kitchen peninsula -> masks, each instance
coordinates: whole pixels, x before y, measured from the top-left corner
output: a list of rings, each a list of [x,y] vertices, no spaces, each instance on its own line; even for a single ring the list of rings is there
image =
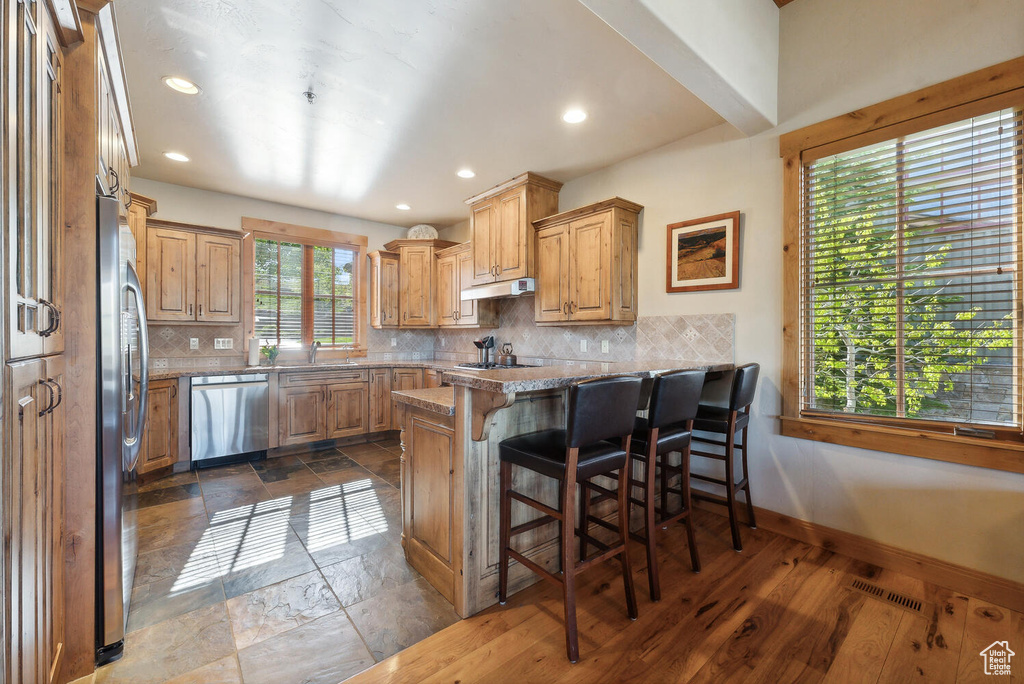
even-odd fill
[[[608,363],[591,362],[529,368],[479,371],[445,370],[441,382],[453,386],[391,393],[398,414],[394,422],[402,428],[402,464],[403,544],[408,561],[455,606],[457,614],[466,618],[497,602],[499,538],[498,445],[502,440],[515,435],[563,426],[566,388],[577,382],[607,375],[625,374],[648,377],[671,370],[700,369],[710,372],[729,370],[732,365],[668,361]],[[544,524],[517,537],[517,544],[529,558],[548,569],[557,570],[557,527]],[[516,489],[543,502],[557,500],[556,482],[527,471],[515,471]],[[538,581],[538,576],[514,562],[509,573],[510,594]],[[512,525],[519,525],[531,519],[524,507],[512,506]]]

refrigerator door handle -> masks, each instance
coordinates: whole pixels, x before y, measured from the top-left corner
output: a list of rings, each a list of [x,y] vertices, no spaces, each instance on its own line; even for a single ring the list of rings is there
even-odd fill
[[[139,402],[138,416],[135,427],[135,434],[124,441],[126,447],[125,454],[125,466],[128,471],[134,470],[139,458],[143,441],[148,401],[149,361],[148,326],[145,310],[144,298],[138,276],[132,264],[127,263],[127,279],[124,287],[135,296],[139,320],[140,373]],[[130,376],[131,371],[130,366],[128,370]]]

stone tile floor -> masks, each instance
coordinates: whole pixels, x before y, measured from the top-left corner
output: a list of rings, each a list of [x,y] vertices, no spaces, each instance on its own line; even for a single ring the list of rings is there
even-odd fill
[[[406,563],[400,544],[401,512],[398,475],[400,449],[396,439],[175,475],[140,487],[138,518],[140,528],[139,553],[124,658],[100,669],[87,680],[96,684],[179,684],[336,683],[458,621],[452,606]]]

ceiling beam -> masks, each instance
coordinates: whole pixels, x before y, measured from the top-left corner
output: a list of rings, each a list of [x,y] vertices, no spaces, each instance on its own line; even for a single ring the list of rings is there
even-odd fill
[[[579,0],[588,8],[682,85],[744,134],[753,135],[775,127],[777,120],[779,9],[774,4],[760,0],[700,0],[681,4],[675,0]]]

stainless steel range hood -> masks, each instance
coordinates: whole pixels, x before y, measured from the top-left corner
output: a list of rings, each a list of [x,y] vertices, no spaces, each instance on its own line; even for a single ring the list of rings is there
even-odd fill
[[[523,278],[520,279],[478,286],[461,291],[461,300],[472,300],[502,298],[508,298],[533,293],[535,289],[535,278]]]

